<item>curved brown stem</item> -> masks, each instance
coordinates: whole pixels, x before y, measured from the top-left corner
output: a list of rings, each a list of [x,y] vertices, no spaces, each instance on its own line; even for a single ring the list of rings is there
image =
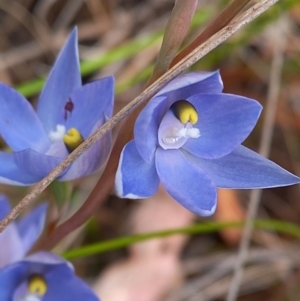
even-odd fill
[[[230,23],[241,11],[251,0],[233,0],[228,6],[209,26],[204,29],[204,31],[200,33],[198,37],[181,52],[178,54],[172,62],[171,66],[175,65],[182,59],[200,45]]]

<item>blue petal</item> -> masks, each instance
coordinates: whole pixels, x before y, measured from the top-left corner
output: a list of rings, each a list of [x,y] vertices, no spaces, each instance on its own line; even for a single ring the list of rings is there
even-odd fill
[[[69,129],[73,127],[79,130],[83,137],[86,138],[90,135],[93,128],[98,120],[102,119],[104,115],[109,118],[111,117],[113,112],[114,90],[114,76],[110,76],[93,82],[86,85],[76,90],[70,95],[73,105],[73,110],[65,115],[66,119],[66,128]]]
[[[255,125],[260,114],[262,107],[257,101],[247,98],[239,96],[227,94],[197,94],[188,99],[197,109],[199,116],[199,120],[193,127],[200,129],[201,137],[194,139],[189,139],[183,147],[186,150],[196,156],[209,159],[219,158],[228,154],[243,142],[250,133]]]
[[[42,274],[45,278],[47,285],[47,289],[46,293],[43,297],[42,301],[52,301],[57,300],[72,301],[76,300],[97,301],[98,299],[89,287],[75,275],[71,264],[60,257],[49,252],[39,252],[31,255],[23,260],[27,267],[28,274]]]
[[[192,72],[178,76],[169,83],[155,95],[166,95],[170,103],[171,103],[177,100],[186,99],[191,96],[195,94],[204,93],[221,93],[223,89],[223,83],[219,71],[213,72]]]
[[[140,155],[146,162],[150,164],[153,159],[156,148],[158,144],[158,131],[159,125],[163,116],[169,107],[166,97],[155,97],[149,102],[141,112],[137,118],[134,129],[134,135],[136,146]]]
[[[10,265],[0,270],[0,301],[11,301],[17,288],[24,282],[29,275],[37,273],[44,275],[47,285],[47,290],[42,300],[45,301],[62,300],[66,301],[73,300],[100,301],[92,291],[84,282],[74,275],[72,268],[68,264],[68,263],[62,260],[56,260],[51,253],[42,252],[42,256],[38,256],[41,254],[32,254],[32,259],[35,255],[37,261],[29,258],[15,264]],[[42,261],[37,258],[43,258],[47,255],[46,257],[52,257]]]
[[[29,148],[39,151],[43,151],[49,147],[50,143],[41,122],[28,101],[16,91],[10,87],[0,83],[0,104],[1,108],[0,113],[0,133],[5,141],[12,149],[17,151]]]
[[[18,263],[11,265],[8,266],[2,269],[0,269],[0,300],[3,301],[11,301],[14,291],[19,284],[21,282],[27,271],[27,266],[26,264],[22,262],[18,262]]]
[[[22,242],[19,235],[16,225],[12,223],[1,233],[0,234],[0,244],[1,248],[0,255],[0,269],[5,266],[13,262],[20,260],[25,254],[25,253]],[[1,297],[0,300],[2,301]]]
[[[118,169],[116,175],[115,186],[116,194],[123,198],[130,198],[134,199],[145,198],[149,197],[155,194],[158,188],[159,183],[159,179],[156,171],[154,161],[149,164],[144,161],[141,157],[138,152],[134,141],[132,140],[125,146],[121,154]]]
[[[55,132],[57,124],[64,124],[65,105],[66,105],[72,92],[81,86],[81,78],[79,64],[79,60],[77,40],[77,29],[75,28],[72,32],[65,45],[61,51],[53,67],[41,94],[37,108],[37,113],[43,123],[48,134],[51,130]]]
[[[47,203],[44,203],[35,208],[28,214],[16,223],[20,237],[21,237],[23,247],[25,254],[30,249],[37,240],[42,232],[43,231],[46,218],[46,216],[48,205]]]
[[[0,269],[8,264],[18,260],[25,254],[21,240],[15,224],[16,223],[11,223],[0,235]],[[0,195],[0,221],[11,211],[11,207],[7,199],[4,195]]]
[[[65,173],[61,175],[58,179],[62,181],[66,181],[82,177],[90,174],[98,170],[106,161],[109,155],[111,149],[112,141],[112,137],[111,133],[107,133],[106,135],[96,142],[77,159],[75,161],[68,169]],[[101,126],[105,122],[100,120],[95,126],[91,134]]]
[[[208,175],[200,168],[195,164],[191,163],[180,150],[168,150],[166,151],[159,147],[156,152],[156,168],[161,182],[166,190],[172,197],[189,210],[201,216],[208,216],[213,214],[216,208],[217,196],[216,186]]]
[[[43,154],[30,149],[27,149],[22,151],[16,152],[12,154],[15,162],[21,173],[24,173],[37,178],[40,180],[46,176],[58,165],[63,161],[63,159],[56,157]]]
[[[35,183],[39,181],[40,177],[30,175],[19,168],[16,164],[14,160],[14,155],[13,153],[9,153],[1,152],[0,150],[0,183],[8,184],[13,185],[30,185]]]
[[[43,297],[43,301],[52,301],[56,300],[71,301],[77,300],[92,301],[99,301],[98,297],[94,294],[90,287],[86,284],[80,279],[74,275],[73,271],[66,265],[58,265],[46,272],[45,277],[48,287],[46,294]]]
[[[10,212],[11,208],[11,206],[8,200],[4,195],[0,194],[0,220],[1,220]]]
[[[245,189],[266,188],[286,186],[300,183],[300,178],[290,173],[273,162],[267,159],[247,148],[243,146],[239,146],[236,150],[224,157],[212,160],[206,160],[192,156],[188,156],[190,160],[199,165],[202,169],[206,171],[219,188],[236,188]]]

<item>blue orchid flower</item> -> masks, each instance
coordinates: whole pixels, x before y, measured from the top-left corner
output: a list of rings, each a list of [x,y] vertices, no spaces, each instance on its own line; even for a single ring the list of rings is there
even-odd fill
[[[60,300],[69,301],[79,300],[94,301],[99,301],[98,297],[91,290],[82,280],[75,275],[71,264],[59,257],[49,252],[40,252],[33,254],[27,258],[23,258],[25,254],[37,240],[43,229],[45,221],[47,205],[42,204],[18,222],[12,223],[0,234],[0,301],[56,301]],[[4,196],[0,196],[0,219],[6,215],[11,209],[7,200]]]
[[[209,216],[215,212],[217,200],[217,188],[236,188],[247,189],[285,186],[299,183],[300,179],[269,160],[241,145],[256,124],[262,108],[260,104],[255,100],[240,96],[222,93],[223,85],[219,72],[195,72],[179,76],[168,84],[150,100],[137,118],[134,129],[134,139],[127,144],[122,151],[116,176],[115,186],[116,192],[120,197],[137,199],[149,197],[156,193],[160,182],[172,197],[189,210],[203,216]]]
[[[54,168],[73,150],[85,139],[101,126],[113,115],[114,78],[109,76],[82,86],[80,72],[77,39],[77,30],[74,29],[58,57],[41,93],[36,112],[25,98],[12,88],[4,84],[0,84],[0,133],[2,137],[13,152],[0,152],[0,182],[15,185],[30,185],[39,181],[44,177]],[[101,167],[106,160],[111,148],[111,134],[109,133],[93,145],[85,152],[63,173],[59,176],[59,180],[70,180],[84,176],[94,172]]]
[[[95,301],[99,301],[98,297],[91,290],[82,280],[75,275],[72,266],[67,262],[55,255],[47,252],[38,252],[22,260],[5,267],[0,270],[0,295],[1,301],[72,301],[76,300]]]

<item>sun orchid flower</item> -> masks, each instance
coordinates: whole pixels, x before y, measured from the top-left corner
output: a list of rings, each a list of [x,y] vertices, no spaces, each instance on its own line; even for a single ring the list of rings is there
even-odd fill
[[[150,197],[155,194],[160,183],[173,198],[192,212],[207,217],[215,212],[217,200],[217,188],[236,188],[247,189],[285,186],[299,183],[300,179],[269,160],[241,145],[250,133],[258,120],[262,107],[257,101],[245,97],[222,93],[223,85],[219,72],[194,72],[179,76],[169,83],[152,98],[137,118],[134,129],[134,139],[125,146],[121,154],[115,182],[116,193],[121,197],[137,199]]]
[[[59,257],[49,252],[37,252],[23,259],[25,254],[37,240],[43,229],[46,215],[47,204],[42,204],[18,222],[11,223],[0,235],[0,301],[57,301],[61,300],[66,301],[82,300],[89,301],[100,301],[97,297],[85,283],[75,275],[71,264]],[[4,196],[0,196],[0,219],[6,215],[11,209],[7,200]]]
[[[0,297],[1,301],[72,301],[76,300],[93,301],[99,301],[98,297],[91,290],[83,281],[74,274],[73,267],[67,262],[61,258],[49,252],[39,252],[33,254],[22,260],[6,266],[0,270]]]
[[[0,135],[14,152],[0,152],[0,182],[15,185],[28,185],[38,182],[44,177],[84,140],[101,126],[112,116],[114,91],[114,78],[109,76],[82,86],[79,64],[77,33],[77,29],[74,29],[65,45],[61,51],[53,67],[42,91],[37,106],[37,111],[35,112],[29,102],[15,90],[4,84],[0,84]],[[59,176],[58,180],[70,180],[93,173],[106,161],[111,148],[111,134],[109,133],[94,144],[85,152],[64,172]]]

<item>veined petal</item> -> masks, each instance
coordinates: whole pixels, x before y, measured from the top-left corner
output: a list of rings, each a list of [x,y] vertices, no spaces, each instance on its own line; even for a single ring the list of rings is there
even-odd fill
[[[226,156],[218,159],[208,160],[188,155],[189,159],[205,170],[216,184],[217,187],[222,188],[234,188],[245,189],[268,188],[293,185],[294,184],[300,183],[300,178],[292,174],[271,161],[265,158],[251,150],[243,146],[239,146],[238,148]]]
[[[134,136],[137,149],[141,157],[148,163],[152,162],[154,156],[155,150],[158,144],[158,133],[159,125],[164,115],[169,107],[168,102],[166,97],[155,97],[149,102],[141,112],[137,118],[134,129]]]
[[[99,140],[94,143],[91,147],[78,157],[68,169],[67,171],[57,178],[61,181],[67,181],[88,175],[98,170],[105,163],[108,158],[109,154],[111,150],[112,142],[112,136],[111,132],[109,132]],[[97,122],[92,130],[91,134],[93,133],[104,124],[106,118],[102,117],[102,119]]]
[[[159,183],[159,179],[156,170],[154,162],[154,157],[150,164],[144,161],[137,150],[136,146],[134,141],[132,140],[125,146],[121,154],[118,169],[116,174],[115,185],[116,194],[123,198],[129,198],[133,199],[146,198],[151,196],[155,194],[158,188]]]
[[[40,180],[50,173],[55,167],[61,163],[63,159],[58,157],[50,156],[37,152],[31,149],[27,149],[22,151],[12,153],[13,159],[21,173],[24,173],[37,178]]]
[[[213,72],[192,72],[180,75],[167,84],[167,85],[156,94],[156,96],[162,95],[166,95],[171,104],[175,101],[183,99],[186,99],[192,95],[200,93],[221,93],[223,89],[223,83],[219,71]]]
[[[0,83],[0,104],[1,108],[0,113],[0,134],[8,145],[14,150],[17,151],[29,148],[39,151],[43,151],[49,147],[50,143],[42,124],[29,102],[25,98],[12,88],[6,85]]]
[[[15,289],[22,280],[25,275],[27,271],[27,269],[26,264],[22,262],[17,262],[19,263],[12,264],[0,269],[0,300],[3,301],[11,301]]]
[[[208,216],[213,214],[216,208],[217,196],[216,186],[207,174],[198,166],[189,161],[180,150],[168,150],[166,151],[159,147],[156,152],[156,167],[159,178],[167,192],[182,205],[192,212],[202,216]]]
[[[72,92],[80,87],[81,87],[81,78],[79,65],[79,61],[77,31],[76,27],[72,32],[60,53],[52,69],[45,85],[41,93],[37,108],[37,113],[43,123],[48,135],[52,131],[56,131],[56,125],[60,124],[64,124],[65,107]]]
[[[33,175],[31,175],[25,172],[18,167],[14,160],[14,153],[9,153],[1,152],[0,150],[0,183],[22,186],[23,185],[31,185],[39,181],[40,177]]]
[[[214,159],[219,158],[228,154],[243,142],[250,133],[255,125],[260,114],[262,107],[257,101],[247,98],[235,95],[227,94],[199,94],[193,96],[188,99],[197,109],[199,116],[199,121],[193,126],[200,130],[201,136],[196,139],[190,139],[184,144],[183,148],[192,154],[199,157],[209,159]]]
[[[47,203],[43,203],[35,208],[28,214],[17,222],[16,225],[18,229],[19,234],[21,238],[23,249],[26,254],[29,249],[30,249],[37,240],[42,232],[44,227],[46,216],[48,205]]]
[[[66,112],[65,117],[65,124],[67,129],[73,128],[73,127],[80,131],[81,135],[86,138],[90,135],[93,128],[98,121],[102,119],[104,115],[109,118],[111,117],[113,112],[114,90],[114,76],[109,76],[85,85],[82,87],[76,90],[70,95],[70,99],[73,107],[72,112]]]

